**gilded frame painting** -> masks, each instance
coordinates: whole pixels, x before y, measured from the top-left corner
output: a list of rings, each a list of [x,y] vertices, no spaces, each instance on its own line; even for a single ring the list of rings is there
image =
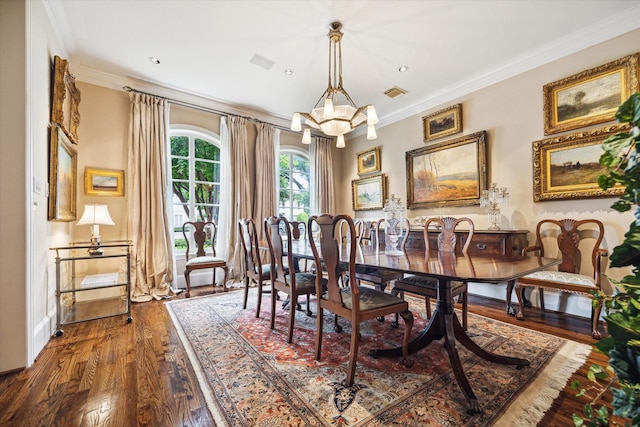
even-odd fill
[[[407,208],[426,208],[448,206],[466,206],[479,204],[482,190],[487,189],[486,150],[486,131],[481,131],[476,133],[414,150],[406,152],[407,190]]]
[[[77,132],[80,122],[79,106],[81,95],[75,84],[75,77],[71,75],[68,69],[68,62],[60,57],[54,56],[53,83],[51,118],[52,122],[61,126],[74,144],[78,144],[78,136]]]
[[[48,219],[58,221],[75,221],[77,213],[76,198],[77,154],[68,136],[59,125],[54,124],[51,128],[50,148],[49,193]]]
[[[86,167],[84,177],[85,185],[85,194],[92,196],[124,196],[124,170],[99,169]]]
[[[357,174],[360,176],[367,175],[381,171],[380,147],[375,147],[375,148],[364,151],[357,153]]]
[[[358,179],[352,181],[352,193],[353,209],[354,211],[382,209],[384,206],[384,202],[387,196],[386,179],[384,174],[380,174]]]
[[[457,104],[424,117],[423,118],[423,138],[424,142],[447,136],[462,132],[462,109],[461,104]]]
[[[631,94],[639,90],[638,77],[639,73],[638,62],[640,54],[636,53],[619,59],[606,64],[548,84],[543,86],[544,133],[547,135],[615,120],[614,116],[617,109]]]
[[[625,126],[613,125],[593,130],[582,132],[532,142],[533,158],[533,182],[534,192],[533,197],[535,202],[550,200],[581,199],[603,197],[618,197],[623,194],[624,188],[616,186],[605,191],[597,185],[597,178],[607,172],[606,167],[600,165],[599,160],[603,152],[601,147],[602,143],[607,137],[623,130]]]

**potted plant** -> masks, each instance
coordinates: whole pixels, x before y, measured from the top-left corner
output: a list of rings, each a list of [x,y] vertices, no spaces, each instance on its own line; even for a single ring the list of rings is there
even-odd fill
[[[612,396],[611,406],[612,414],[624,420],[626,426],[640,426],[640,151],[640,93],[635,93],[620,106],[615,116],[620,123],[629,123],[630,131],[618,133],[607,138],[602,144],[604,151],[599,162],[608,168],[608,174],[599,176],[598,185],[605,190],[618,184],[624,187],[624,193],[611,207],[617,211],[626,212],[633,210],[635,220],[631,223],[622,243],[614,248],[610,258],[610,267],[632,267],[631,273],[618,281],[611,280],[617,288],[611,297],[601,293],[596,296],[604,302],[605,312],[604,318],[609,335],[596,343],[595,348],[609,356],[609,365],[605,367],[595,365],[590,367],[587,378],[596,383],[596,393],[592,400],[584,406],[584,416],[574,414],[574,426],[609,426],[609,409],[605,406],[596,407],[596,403],[607,390],[611,388]],[[575,381],[571,386],[579,391],[578,396],[588,393]]]

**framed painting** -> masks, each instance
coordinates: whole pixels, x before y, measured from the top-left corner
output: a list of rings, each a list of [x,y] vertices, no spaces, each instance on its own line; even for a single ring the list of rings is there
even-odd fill
[[[352,182],[352,191],[353,211],[383,209],[386,196],[386,182],[384,174],[380,174],[351,181]]]
[[[486,132],[482,131],[470,135],[410,151],[406,153],[407,187],[407,208],[424,208],[450,206],[458,206],[479,205],[481,192],[487,188],[486,159]]]
[[[49,193],[48,219],[59,221],[72,221],[76,220],[76,190],[77,154],[68,136],[60,126],[54,124],[51,128],[50,148]]]
[[[380,146],[375,148],[357,153],[357,172],[359,176],[366,175],[377,172],[381,172]]]
[[[618,107],[633,93],[639,90],[638,79],[638,61],[640,54],[636,53],[558,81],[546,84],[543,88],[544,133],[547,135],[588,126],[613,120]]]
[[[54,59],[52,104],[51,115],[51,121],[56,124],[60,125],[74,144],[78,144],[78,139],[77,130],[80,122],[79,105],[81,96],[80,91],[76,88],[75,77],[69,73],[67,61],[55,55]]]
[[[428,141],[462,132],[462,125],[461,104],[457,104],[424,117],[423,118],[423,138],[425,142]]]
[[[92,196],[124,196],[124,170],[116,170],[89,168],[85,168],[85,173],[84,177],[85,183],[85,194]]]
[[[534,201],[595,198],[600,197],[617,197],[623,194],[624,189],[620,187],[614,187],[604,191],[597,185],[597,178],[607,172],[606,167],[600,165],[599,160],[603,152],[601,144],[607,137],[622,130],[626,127],[618,124],[589,131],[532,142],[533,158],[533,173]]]

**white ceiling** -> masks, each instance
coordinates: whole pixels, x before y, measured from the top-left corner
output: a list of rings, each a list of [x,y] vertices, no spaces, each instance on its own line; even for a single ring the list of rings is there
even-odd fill
[[[313,1],[99,0],[45,0],[45,5],[73,73],[78,80],[115,88],[125,85],[163,95],[192,100],[230,112],[238,112],[286,125],[294,111],[309,111],[327,87],[328,74],[328,29],[331,21],[340,20],[343,25],[343,85],[357,105],[374,104],[384,125],[423,111],[480,88],[640,27],[640,2],[627,0],[575,1],[532,1],[514,0],[492,1]],[[276,62],[269,71],[254,64],[250,61],[256,54]],[[395,99],[389,98],[382,93],[395,85],[409,92]],[[149,62],[151,56],[161,59],[159,66]],[[398,67],[408,65],[409,71],[400,74]],[[287,67],[295,71],[291,76],[283,74]]]

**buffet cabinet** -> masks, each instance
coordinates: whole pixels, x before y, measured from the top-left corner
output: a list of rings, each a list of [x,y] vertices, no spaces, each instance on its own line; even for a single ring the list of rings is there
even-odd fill
[[[55,252],[56,290],[55,294],[57,310],[55,336],[61,336],[64,331],[60,328],[64,325],[113,316],[126,315],[127,324],[132,321],[130,292],[131,282],[130,272],[131,262],[131,241],[126,241],[103,242],[96,252],[96,247],[88,243],[73,243],[68,246],[50,248]]]

